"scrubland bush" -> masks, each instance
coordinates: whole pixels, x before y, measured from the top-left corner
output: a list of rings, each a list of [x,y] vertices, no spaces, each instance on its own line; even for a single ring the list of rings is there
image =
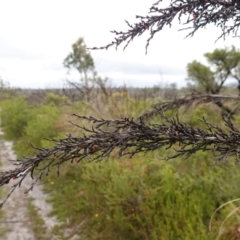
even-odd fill
[[[238,176],[239,169],[233,164],[218,166],[213,166],[213,161],[209,153],[199,151],[190,158],[184,160],[180,158],[166,162],[159,160],[167,157],[173,153],[173,149],[162,149],[153,153],[139,154],[131,159],[124,157],[116,160],[114,153],[111,158],[103,162],[88,164],[88,159],[78,164],[73,159],[73,163],[67,163],[61,166],[59,178],[54,170],[47,177],[43,178],[44,188],[49,194],[53,209],[52,214],[56,215],[63,224],[59,227],[55,227],[55,233],[59,234],[67,226],[70,230],[69,235],[79,234],[82,239],[144,239],[160,239],[164,240],[173,239],[216,239],[219,226],[232,208],[227,207],[220,211],[213,220],[213,232],[208,232],[208,226],[211,216],[215,209],[225,202],[239,196],[240,192],[238,187],[240,183]],[[52,103],[48,105],[41,105],[30,108],[25,101],[21,102],[28,113],[29,118],[24,122],[24,126],[20,137],[16,138],[15,147],[18,156],[32,155],[35,150],[26,144],[30,142],[39,147],[51,147],[52,142],[43,139],[46,137],[57,137],[64,133],[64,128],[59,132],[58,125],[62,117],[66,118],[64,111],[68,112],[73,108],[59,107]],[[199,126],[200,118],[204,116],[211,119],[213,123],[218,121],[218,117],[221,111],[213,105],[209,104],[203,107],[198,107],[191,111],[181,115],[182,119],[191,126]],[[123,111],[131,109],[131,117],[136,117],[141,112],[145,111],[151,103],[151,98],[144,101],[135,100],[127,95],[127,99],[114,95],[113,100],[117,102]],[[220,239],[231,239],[235,234],[239,221],[237,217],[232,217],[227,222],[223,229]],[[93,108],[84,108],[85,102],[77,102],[76,106],[77,114],[84,115],[94,115]],[[10,108],[18,104],[13,99],[3,106],[3,115],[8,116]],[[7,134],[11,133],[8,123],[5,117],[3,123]],[[108,103],[101,112],[113,107],[111,99],[109,99]],[[67,125],[68,131],[76,134],[74,126]],[[22,115],[16,111],[10,110],[12,114],[16,112],[16,123]],[[172,116],[174,112],[168,111],[165,115]],[[152,121],[159,121],[157,116]],[[120,112],[115,109],[112,114]],[[234,122],[238,122],[237,116]]]
[[[41,105],[33,107],[27,104],[26,100],[22,98],[18,98],[5,101],[1,104],[2,106],[2,123],[6,138],[10,139],[15,141],[14,149],[19,156],[28,156],[34,154],[35,150],[33,148],[30,143],[35,146],[40,147],[50,147],[54,144],[51,142],[44,139],[46,138],[53,138],[59,136],[59,133],[56,127],[56,124],[60,116],[60,110],[57,106],[53,104],[45,105]]]
[[[3,102],[2,102],[1,106],[2,106],[1,116],[2,120],[2,126],[5,132],[5,137],[9,139],[15,140],[18,139],[24,135],[24,132],[28,122],[29,121],[33,118],[33,114],[31,109],[24,98],[12,98],[14,99],[7,100]]]
[[[66,104],[67,100],[68,100],[67,97],[58,95],[58,94],[53,93],[49,92],[51,93],[47,93],[46,98],[46,103],[49,104],[53,104],[57,106],[61,106],[65,104]]]
[[[182,167],[181,159],[175,160],[174,163],[156,160],[150,155],[135,157],[134,159],[110,160],[94,164],[69,165],[62,170],[60,178],[56,178],[56,174],[51,174],[46,182],[46,190],[51,194],[50,201],[53,205],[54,209],[52,213],[57,215],[62,222],[68,220],[69,227],[76,230],[76,225],[81,224],[80,228],[75,232],[89,239],[167,239],[196,239],[203,240],[216,239],[218,228],[228,212],[221,212],[214,220],[214,232],[209,232],[208,225],[212,214],[216,208],[226,201],[239,196],[240,192],[238,188],[240,181],[237,176],[238,170],[233,166],[228,166],[211,168],[210,164],[205,164],[211,156],[199,154],[187,162],[188,169]],[[237,222],[234,217],[229,223]]]

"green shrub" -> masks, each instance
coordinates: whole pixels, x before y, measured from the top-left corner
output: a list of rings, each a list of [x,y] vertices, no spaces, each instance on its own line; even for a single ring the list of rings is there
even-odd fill
[[[47,92],[46,98],[47,104],[53,104],[57,106],[59,106],[64,105],[67,101],[67,97],[63,96],[50,92],[48,94]]]
[[[56,214],[63,224],[68,227],[70,235],[78,234],[84,239],[117,239],[121,240],[130,239],[155,240],[186,239],[207,240],[216,239],[218,229],[224,219],[229,214],[229,209],[223,209],[215,216],[213,224],[214,228],[212,234],[208,230],[208,224],[214,210],[222,204],[240,195],[238,174],[239,170],[235,165],[229,164],[212,168],[212,155],[199,151],[189,158],[184,160],[180,158],[167,162],[153,160],[153,154],[139,154],[131,160],[122,158],[120,159],[88,164],[84,162],[71,164],[67,163],[61,166],[59,179],[53,169],[48,177],[44,178],[46,192],[50,192],[50,201],[53,205],[52,214]],[[7,127],[12,119],[8,121],[10,113],[18,119],[25,119],[24,124],[20,125],[21,134],[11,136],[15,138],[15,150],[19,156],[28,156],[34,154],[34,149],[30,146],[29,142],[38,147],[51,147],[53,143],[43,139],[47,137],[57,137],[61,135],[57,126],[62,113],[54,101],[48,105],[40,105],[33,109],[28,106],[24,100],[18,101],[10,100],[3,103],[4,128],[7,133],[16,132]],[[129,98],[124,101],[116,98],[116,107],[111,103],[103,108],[99,108],[102,112],[112,109],[112,116],[120,115],[130,110],[132,116],[139,115],[151,102],[150,100],[144,104],[140,101],[134,101]],[[204,115],[218,124],[218,115],[207,106],[198,108],[193,111],[182,116],[191,126],[199,126],[199,119]],[[79,102],[74,109],[69,108],[65,118],[69,117],[69,112],[77,109],[79,115],[90,115],[91,108],[85,102]],[[227,221],[222,239],[232,239],[224,236],[233,236],[231,228],[235,220],[234,228],[240,221],[233,217]],[[161,158],[172,153],[173,149],[162,149],[156,152]],[[26,114],[24,116],[16,109],[25,109]],[[151,121],[155,122],[160,121],[157,116]],[[60,232],[64,227],[54,229]],[[169,111],[166,113],[172,116],[173,112]],[[19,103],[23,107],[16,107]],[[235,122],[239,124],[236,117]],[[201,123],[201,127],[205,126]]]
[[[62,169],[60,178],[56,178],[56,174],[51,174],[46,183],[46,190],[51,193],[51,201],[54,208],[53,212],[63,221],[67,219],[72,227],[79,223],[83,224],[78,233],[83,234],[88,239],[152,239],[161,239],[165,240],[174,239],[195,239],[203,240],[215,239],[217,235],[217,229],[227,212],[218,215],[214,223],[215,229],[214,233],[208,232],[208,225],[211,215],[217,207],[224,202],[240,195],[239,185],[240,181],[237,177],[237,169],[233,166],[216,167],[209,173],[210,166],[202,161],[203,165],[199,163],[197,158],[188,163],[188,171],[178,167],[183,163],[176,159],[174,164],[151,160],[147,156],[144,160],[139,158],[134,160],[121,160],[79,165],[66,167]]]
[[[8,100],[5,101],[1,104],[2,108],[1,114],[2,124],[5,133],[5,137],[9,139],[14,140],[18,139],[24,135],[24,132],[26,127],[28,123],[32,118],[33,116],[31,108],[28,106],[26,100],[23,98],[16,98]]]
[[[25,128],[23,137],[15,143],[14,149],[19,156],[28,156],[34,154],[34,150],[35,151],[29,143],[30,143],[37,147],[47,147],[49,148],[53,146],[53,142],[47,140],[44,138],[54,138],[59,136],[59,132],[56,127],[56,123],[60,116],[60,110],[56,106],[51,104],[52,105],[42,105],[32,110],[33,117],[29,119]]]

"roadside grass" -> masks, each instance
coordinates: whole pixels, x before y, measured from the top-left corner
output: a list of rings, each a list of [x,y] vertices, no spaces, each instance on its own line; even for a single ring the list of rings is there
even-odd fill
[[[4,237],[7,233],[9,230],[6,226],[5,219],[4,221],[5,217],[4,219],[5,215],[5,211],[4,209],[0,209],[0,239],[4,239]],[[0,197],[1,199],[6,195],[5,190],[4,192],[1,188],[0,193]],[[0,160],[1,162],[1,158]]]
[[[58,240],[67,240],[71,238],[74,234],[72,234],[72,231],[67,231],[67,226],[63,224],[58,224],[54,226],[51,230],[52,231],[48,231],[45,225],[44,219],[40,216],[36,206],[32,203],[33,199],[34,198],[30,197],[29,196],[27,204],[28,216],[30,220],[31,224],[31,228],[33,231],[35,238],[35,239],[44,240],[54,239]],[[75,240],[77,240],[76,237]]]
[[[1,210],[0,208],[0,238],[4,238],[4,237],[7,233],[10,230],[4,225],[6,225],[4,217],[5,217],[5,211],[3,207]],[[0,189],[0,199],[3,199],[5,195],[6,197],[7,191],[4,191],[1,187]],[[3,139],[3,135],[0,134],[0,149],[2,145],[2,144],[4,137]],[[2,160],[0,155],[0,167],[2,164]],[[1,152],[1,148],[0,150]]]
[[[49,233],[47,233],[47,230],[44,224],[45,224],[44,221],[39,214],[37,208],[33,205],[32,200],[33,202],[33,198],[29,197],[27,203],[27,209],[28,215],[31,225],[30,225],[35,237],[35,239],[48,240],[53,238],[50,238]]]

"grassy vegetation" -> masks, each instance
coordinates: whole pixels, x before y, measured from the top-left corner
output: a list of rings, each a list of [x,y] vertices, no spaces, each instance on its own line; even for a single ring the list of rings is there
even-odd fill
[[[9,229],[7,228],[5,223],[4,222],[4,218],[5,214],[3,209],[0,209],[0,238],[4,239],[5,234],[7,233]],[[2,190],[0,190],[0,198],[2,199],[4,197],[6,193]]]
[[[92,163],[82,162],[78,164],[74,162],[62,165],[59,178],[54,170],[47,176],[43,178],[45,189],[49,194],[53,209],[52,214],[56,215],[63,225],[53,228],[54,234],[61,234],[64,240],[64,229],[68,229],[68,237],[78,234],[83,239],[117,239],[121,240],[130,239],[150,240],[189,239],[203,240],[216,239],[218,235],[218,230],[227,215],[238,205],[232,204],[227,206],[217,213],[213,222],[213,231],[209,233],[208,226],[211,216],[215,209],[225,202],[240,196],[240,190],[239,167],[233,163],[213,166],[214,162],[212,155],[208,153],[198,152],[189,159],[177,159],[166,162],[158,160],[171,154],[173,150],[162,149],[153,153],[139,154],[131,159],[125,158],[118,159],[114,154],[110,158],[98,163]],[[8,136],[15,140],[15,148],[19,156],[33,154],[33,149],[26,144],[31,142],[38,146],[51,147],[51,143],[43,139],[43,137],[60,137],[69,132],[77,135],[81,133],[66,120],[72,120],[70,113],[85,115],[102,116],[106,118],[136,117],[149,108],[151,104],[155,103],[156,99],[147,99],[143,100],[130,98],[129,96],[116,93],[110,99],[89,103],[80,100],[72,106],[60,105],[58,98],[54,95],[54,101],[49,100],[47,105],[40,105],[33,108],[23,101],[22,103],[29,117],[25,120],[25,116],[11,108],[12,104],[6,102],[2,103],[4,128]],[[203,116],[210,119],[212,123],[220,125],[220,113],[216,106],[209,104],[202,107],[198,107],[183,114],[182,117],[189,125],[203,127],[199,119]],[[237,230],[240,225],[239,213],[238,212],[225,223],[220,239],[236,239]],[[6,119],[16,118],[15,122],[22,122],[18,129],[12,129],[7,125],[14,124]],[[41,219],[34,217],[33,221],[38,232],[41,227]],[[34,214],[35,209],[29,204],[29,211]],[[235,117],[235,123],[239,126],[239,117]],[[157,116],[152,122],[158,122]],[[170,112],[166,113],[170,115],[174,113]]]
[[[0,238],[4,238],[5,234],[7,233],[9,229],[6,226],[4,217],[5,215],[4,209],[0,209]],[[0,189],[0,199],[3,199],[4,197],[7,193],[6,191],[3,191],[3,189]],[[1,134],[0,137],[0,150],[1,152],[1,148],[2,144],[1,144],[3,140],[3,136]],[[1,162],[1,156],[0,159],[0,166],[2,165]]]
[[[2,210],[0,210],[0,238],[4,238],[5,234],[9,231],[8,230],[4,222],[4,211]],[[5,194],[1,191],[0,195],[1,199],[4,195],[2,194]]]
[[[28,198],[27,208],[28,214],[29,219],[31,224],[31,228],[33,231],[36,240],[37,239],[45,240],[49,239],[49,236],[47,236],[46,228],[44,225],[44,221],[39,214],[36,208],[32,203],[33,199],[32,198]]]
[[[213,169],[204,162],[198,163],[203,156],[199,155],[188,163],[188,171],[183,171],[182,163],[178,159],[173,163],[167,163],[152,159],[151,156],[135,158],[131,160],[126,159],[118,161],[112,160],[95,164],[84,164],[64,167],[59,178],[53,173],[46,181],[46,189],[51,195],[50,201],[53,205],[53,212],[62,221],[69,219],[67,226],[72,228],[81,223],[82,227],[78,230],[78,234],[83,234],[89,239],[159,239],[159,235],[163,239],[216,239],[217,230],[228,211],[223,211],[214,220],[214,230],[211,234],[207,228],[212,213],[222,203],[239,196],[240,192],[237,186],[239,182],[238,175],[239,170],[232,166],[217,167]],[[228,223],[235,224],[237,219],[233,218]]]

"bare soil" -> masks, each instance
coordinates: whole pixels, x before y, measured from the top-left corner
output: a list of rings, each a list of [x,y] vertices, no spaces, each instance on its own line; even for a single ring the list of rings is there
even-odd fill
[[[38,214],[44,221],[44,226],[47,231],[47,235],[52,237],[50,239],[57,239],[51,235],[51,230],[55,225],[59,224],[56,218],[48,215],[52,208],[50,204],[46,202],[47,196],[44,192],[41,184],[36,184],[33,191],[32,191],[27,195],[23,193],[31,186],[32,180],[29,175],[22,183],[21,188],[17,188],[3,206],[4,216],[3,220],[0,222],[3,226],[7,228],[7,232],[5,234],[4,239],[9,240],[32,240],[36,239],[33,232],[32,228],[32,224],[29,219],[27,205],[29,202],[28,198],[30,197],[33,199],[32,204],[37,208]],[[0,171],[6,171],[15,167],[7,160],[12,159],[10,160],[17,159],[12,149],[12,143],[4,140],[0,137],[0,158],[1,162]],[[14,182],[8,184],[10,185],[3,186],[4,196],[11,190],[11,186]],[[2,133],[0,130],[0,136]]]

